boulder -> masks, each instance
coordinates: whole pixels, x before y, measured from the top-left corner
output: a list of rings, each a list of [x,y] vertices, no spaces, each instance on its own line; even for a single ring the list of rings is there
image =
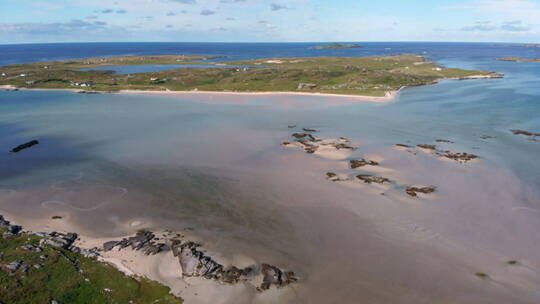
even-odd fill
[[[405,192],[409,195],[413,197],[417,197],[418,193],[422,193],[426,194],[433,193],[436,189],[436,187],[434,186],[427,186],[423,187],[407,187],[405,190]]]
[[[39,144],[39,141],[35,140],[33,140],[26,143],[20,145],[16,147],[11,150],[12,153],[16,153],[28,148],[29,148],[35,145]]]
[[[390,182],[390,180],[389,179],[384,177],[370,175],[364,174],[362,175],[357,175],[356,178],[368,184],[375,183],[382,184],[386,182]]]
[[[371,160],[362,159],[360,160],[350,160],[350,167],[353,169],[355,169],[366,165],[375,166],[379,165],[379,163]]]

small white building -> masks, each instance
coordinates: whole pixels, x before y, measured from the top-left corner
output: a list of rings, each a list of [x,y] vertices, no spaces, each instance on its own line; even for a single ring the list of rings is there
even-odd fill
[[[6,73],[2,73],[1,75],[2,77],[6,77],[8,75]]]

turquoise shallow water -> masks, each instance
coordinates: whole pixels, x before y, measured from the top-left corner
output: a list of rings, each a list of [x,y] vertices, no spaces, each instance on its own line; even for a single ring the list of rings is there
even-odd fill
[[[298,298],[291,303],[438,303],[538,303],[539,265],[538,261],[540,217],[540,141],[510,133],[511,128],[540,132],[540,64],[493,61],[497,57],[530,54],[536,50],[500,45],[445,45],[399,44],[391,47],[410,52],[427,52],[440,63],[450,66],[489,70],[506,74],[504,79],[445,81],[436,85],[405,89],[393,103],[353,103],[333,98],[302,96],[227,96],[211,95],[157,96],[126,94],[89,95],[58,91],[0,91],[0,152],[0,203],[3,208],[30,218],[69,213],[82,228],[103,236],[123,232],[121,224],[135,218],[159,227],[194,228],[226,255],[242,251],[251,256],[297,270],[306,281],[297,288]],[[285,151],[278,145],[290,136],[289,124],[319,129],[324,137],[346,136],[362,144],[359,153],[383,154],[386,165],[399,171],[396,176],[405,182],[433,183],[441,187],[437,199],[415,202],[393,200],[369,191],[339,187],[320,178],[326,171],[340,168],[335,162],[306,157],[304,153]],[[391,152],[395,143],[433,143],[437,138],[454,141],[450,148],[480,155],[481,162],[464,166],[443,163],[421,156],[412,158]],[[6,152],[15,146],[30,139],[40,139],[40,145],[15,155]],[[497,283],[478,282],[468,275],[477,271],[489,272]],[[505,260],[518,259],[527,267],[512,269],[504,268]],[[277,52],[294,52],[295,46],[280,46]]]

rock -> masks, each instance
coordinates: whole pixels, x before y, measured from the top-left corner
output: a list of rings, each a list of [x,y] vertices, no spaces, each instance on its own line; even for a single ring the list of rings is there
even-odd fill
[[[536,137],[536,136],[540,136],[540,133],[534,133],[529,131],[521,130],[511,130],[511,132],[515,135],[520,135]]]
[[[368,184],[375,183],[382,184],[386,182],[390,182],[391,181],[387,178],[378,176],[369,175],[363,174],[365,175],[357,175],[356,178]]]
[[[113,248],[119,244],[119,242],[115,241],[111,241],[104,243],[103,246],[104,251],[109,251],[113,249]]]
[[[463,152],[442,151],[437,154],[443,157],[451,159],[462,163],[478,158],[478,156],[469,153]]]
[[[22,262],[20,261],[14,261],[8,264],[4,265],[4,267],[13,272],[17,271],[22,264]]]
[[[51,304],[60,304],[58,301],[54,300],[53,301],[52,299]]]
[[[267,264],[262,264],[261,270],[263,277],[263,281],[257,290],[261,291],[268,290],[272,285],[276,285],[277,287],[281,287],[297,281],[298,279],[295,277],[294,272],[283,272],[282,270],[275,266]]]
[[[297,90],[311,89],[315,89],[317,86],[317,84],[309,83],[299,83],[297,87]]]
[[[290,142],[286,141],[285,141],[280,145],[286,146],[292,144]]]
[[[431,150],[435,150],[437,149],[436,145],[424,144],[418,144],[417,146],[421,148]]]
[[[302,130],[305,132],[319,132],[317,130],[309,128],[303,128]]]
[[[428,186],[424,187],[407,187],[405,191],[407,194],[413,197],[417,197],[418,192],[419,193],[423,193],[426,194],[433,193],[436,189],[436,187],[434,186]]]
[[[58,216],[56,215],[51,217],[53,219],[62,219],[62,216]]]
[[[410,145],[402,144],[395,144],[395,146],[400,147],[407,148],[411,148],[411,146]]]
[[[437,139],[436,142],[443,143],[454,143],[453,141],[442,139]]]
[[[36,140],[32,140],[32,141],[22,144],[16,147],[11,150],[12,153],[16,153],[28,148],[29,148],[40,143]]]
[[[296,128],[296,125],[288,125],[288,128]]]
[[[20,247],[20,249],[28,251],[32,251],[34,250],[34,246],[30,245],[24,245]]]
[[[298,139],[302,139],[307,137],[310,141],[314,141],[313,142],[317,140],[313,135],[306,133],[293,133],[292,136]]]
[[[342,149],[346,149],[355,150],[356,148],[343,143],[334,143],[330,145],[332,146],[338,150]]]
[[[35,264],[32,266],[36,269],[40,269],[44,267],[46,265],[42,264]]]
[[[376,166],[380,164],[379,163],[374,161],[363,159],[359,160],[350,160],[350,167],[353,169],[368,165],[372,166]]]

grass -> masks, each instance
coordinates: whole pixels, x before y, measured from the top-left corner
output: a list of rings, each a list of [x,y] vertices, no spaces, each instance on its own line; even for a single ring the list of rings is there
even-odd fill
[[[185,68],[156,72],[139,73],[127,75],[117,75],[112,71],[80,71],[81,68],[104,66],[144,64],[177,64],[179,59],[184,64],[190,64],[209,57],[199,56],[182,57],[168,55],[164,56],[136,56],[86,59],[12,65],[0,67],[0,74],[5,73],[6,76],[0,76],[0,85],[10,85],[29,88],[70,88],[100,91],[139,90],[161,90],[184,91],[188,90],[211,91],[264,92],[286,91],[291,92],[326,93],[375,96],[384,96],[386,92],[396,90],[404,86],[414,86],[430,84],[444,78],[461,78],[476,75],[497,75],[486,71],[467,70],[441,67],[417,55],[407,55],[372,57],[327,57],[262,59],[232,62],[222,62],[226,64],[257,66],[257,68],[242,69],[232,68]],[[74,86],[76,82],[92,83],[91,88]],[[298,89],[299,83],[309,83],[315,85],[302,89]]]
[[[152,303],[175,304],[182,303],[182,299],[178,298],[171,294],[169,288],[158,283],[144,278],[134,278],[126,276],[111,265],[64,250],[45,245],[42,252],[25,251],[19,247],[29,244],[37,246],[39,242],[39,238],[35,236],[22,235],[9,239],[0,238],[0,303],[20,304],[49,303],[54,299],[60,303],[79,304],[126,303],[148,304]],[[25,273],[20,269],[12,273],[3,266],[14,261],[22,261],[24,265],[29,265],[29,270]],[[37,269],[31,265],[43,264],[43,268]],[[47,256],[43,260],[40,256]]]

